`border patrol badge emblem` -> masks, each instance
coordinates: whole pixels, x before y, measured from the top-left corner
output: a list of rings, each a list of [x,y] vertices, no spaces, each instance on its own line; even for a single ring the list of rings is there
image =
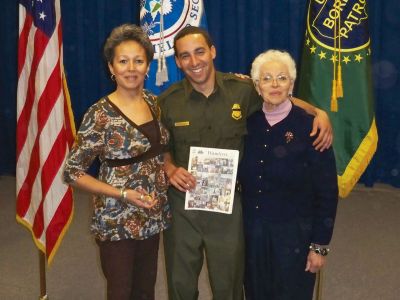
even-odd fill
[[[232,118],[236,120],[240,120],[242,118],[242,114],[240,105],[236,103],[232,106]]]
[[[307,25],[308,33],[317,46],[333,51],[338,47],[345,53],[358,51],[369,46],[370,42],[368,31],[368,17],[366,9],[366,0],[347,0],[343,1],[325,0],[312,0],[310,4],[307,17]]]

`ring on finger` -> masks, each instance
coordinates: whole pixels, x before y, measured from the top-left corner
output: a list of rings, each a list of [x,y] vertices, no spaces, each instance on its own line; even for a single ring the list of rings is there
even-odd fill
[[[140,200],[143,201],[144,199],[144,195],[142,193],[140,196]]]

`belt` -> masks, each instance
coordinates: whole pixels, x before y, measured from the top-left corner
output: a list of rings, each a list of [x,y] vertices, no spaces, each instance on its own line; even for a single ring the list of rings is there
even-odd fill
[[[106,159],[105,161],[109,167],[116,167],[128,165],[135,163],[141,162],[157,156],[163,153],[168,151],[168,149],[166,145],[159,144],[153,146],[147,151],[138,156],[130,158],[124,159]]]

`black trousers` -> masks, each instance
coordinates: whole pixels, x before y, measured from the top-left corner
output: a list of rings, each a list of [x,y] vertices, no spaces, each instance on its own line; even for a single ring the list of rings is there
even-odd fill
[[[245,218],[246,257],[245,274],[245,288],[246,300],[312,300],[315,280],[315,274],[305,271],[311,235],[311,220],[298,219],[285,222],[273,222],[266,220],[252,217],[254,218]]]
[[[136,240],[130,239],[118,241],[102,241],[96,240],[99,247],[101,264],[104,275],[107,281],[107,300],[155,300],[154,289],[157,272],[157,265],[159,241],[159,233],[144,240]]]

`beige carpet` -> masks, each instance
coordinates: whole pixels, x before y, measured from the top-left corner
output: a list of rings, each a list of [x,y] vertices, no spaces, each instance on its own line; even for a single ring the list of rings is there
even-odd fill
[[[384,185],[376,185],[373,189],[358,186],[347,199],[340,201],[332,247],[324,274],[322,300],[400,300],[400,190]],[[47,292],[50,300],[79,299],[90,300],[105,299],[105,283],[101,271],[96,246],[88,229],[91,210],[89,196],[82,193],[76,193],[74,219],[52,264],[47,270]],[[39,269],[38,254],[29,232],[15,221],[15,177],[0,177],[0,300],[39,299]],[[156,288],[156,300],[166,300],[165,272],[162,252],[159,254],[159,269]],[[204,269],[199,282],[200,300],[212,299],[205,271]]]

